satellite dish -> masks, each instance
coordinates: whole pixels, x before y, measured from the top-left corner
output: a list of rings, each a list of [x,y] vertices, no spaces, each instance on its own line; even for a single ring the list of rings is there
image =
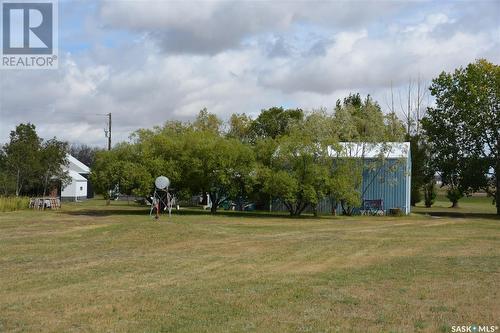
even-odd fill
[[[169,187],[170,185],[170,181],[167,177],[163,176],[160,176],[155,179],[155,185],[157,189],[163,190]]]

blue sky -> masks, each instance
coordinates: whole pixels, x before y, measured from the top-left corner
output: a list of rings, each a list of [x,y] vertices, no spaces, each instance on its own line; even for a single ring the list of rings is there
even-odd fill
[[[95,113],[113,112],[115,139],[124,141],[135,129],[157,125],[171,119],[190,120],[204,107],[226,119],[235,112],[256,116],[261,109],[279,105],[310,110],[320,108],[332,109],[336,100],[352,92],[372,95],[387,113],[391,84],[396,98],[396,111],[401,113],[399,99],[404,100],[406,88],[410,79],[414,84],[418,77],[424,86],[442,70],[449,71],[483,57],[498,64],[500,59],[500,1],[414,2],[390,1],[343,1],[321,2],[281,1],[277,2],[209,1],[190,2],[137,0],[133,1],[59,1],[59,69],[47,71],[0,71],[0,142],[5,142],[11,129],[20,122],[34,122],[43,137],[55,136],[71,142],[105,146],[104,119]],[[432,104],[432,98],[426,95],[426,103]]]

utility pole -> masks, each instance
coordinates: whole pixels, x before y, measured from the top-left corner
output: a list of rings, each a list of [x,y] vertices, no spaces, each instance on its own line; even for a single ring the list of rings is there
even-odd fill
[[[110,113],[106,114],[108,115],[108,151],[111,150],[111,140],[112,122],[112,114]]]

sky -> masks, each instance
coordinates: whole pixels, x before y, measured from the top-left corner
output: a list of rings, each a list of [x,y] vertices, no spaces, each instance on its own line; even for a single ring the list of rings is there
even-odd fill
[[[424,86],[443,71],[449,72],[481,58],[500,64],[500,1],[303,1],[156,1],[146,0],[124,1],[61,1],[59,5],[59,68],[55,70],[0,70],[0,143],[7,141],[10,132],[18,123],[34,123],[41,137],[105,147],[107,143],[104,133],[106,118],[102,114],[113,113],[113,142],[125,141],[134,130],[160,125],[169,120],[192,120],[203,107],[225,120],[233,113],[245,113],[255,118],[261,110],[274,106],[312,110],[322,108],[332,110],[337,100],[351,93],[370,94],[388,113],[392,89],[397,113],[405,99],[408,82],[419,79]],[[432,105],[432,98],[426,95],[426,102]]]

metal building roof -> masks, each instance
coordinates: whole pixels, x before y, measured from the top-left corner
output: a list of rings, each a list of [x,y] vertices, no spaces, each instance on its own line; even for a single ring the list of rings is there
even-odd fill
[[[377,158],[381,157],[391,159],[408,158],[410,151],[410,142],[390,142],[378,143],[356,142],[341,142],[336,146],[328,146],[328,154],[333,157],[346,157],[369,158]]]

